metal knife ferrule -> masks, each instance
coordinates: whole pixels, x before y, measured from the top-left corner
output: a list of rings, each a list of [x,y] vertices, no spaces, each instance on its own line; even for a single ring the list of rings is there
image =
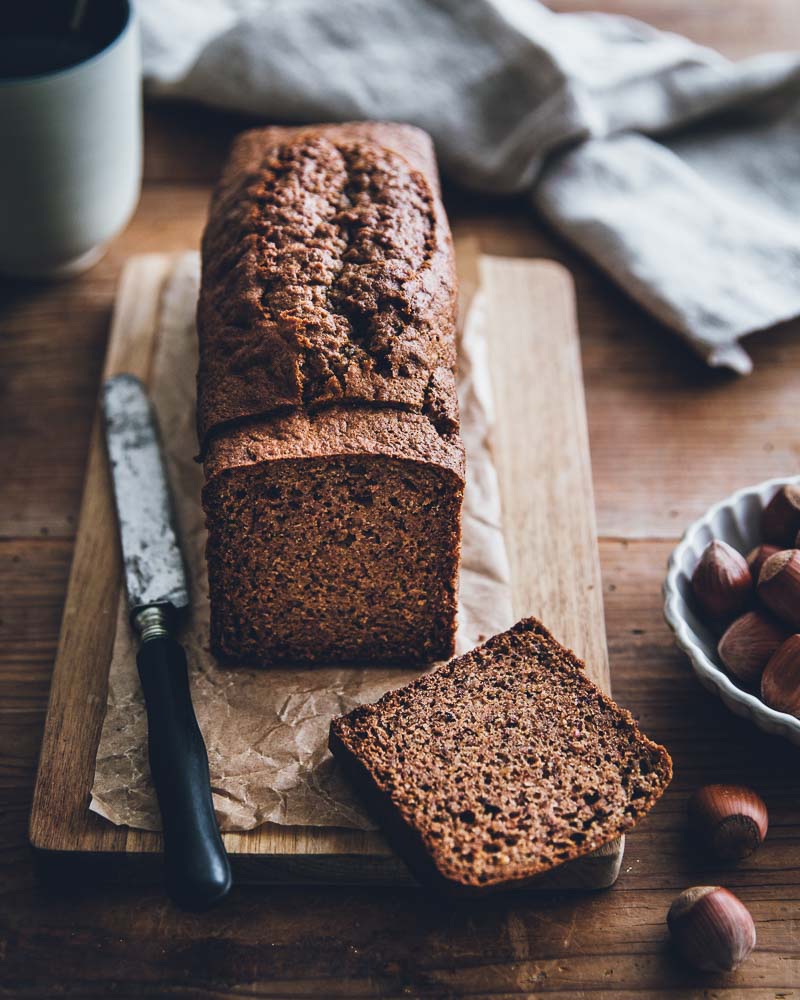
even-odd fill
[[[165,608],[161,606],[149,606],[133,613],[134,626],[139,633],[141,642],[145,643],[156,638],[169,636],[168,618]]]

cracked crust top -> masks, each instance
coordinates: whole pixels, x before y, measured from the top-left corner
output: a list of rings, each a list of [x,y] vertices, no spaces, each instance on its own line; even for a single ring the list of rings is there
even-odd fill
[[[244,133],[237,140],[213,200],[203,243],[203,276],[198,311],[200,366],[198,377],[198,432],[203,452],[213,431],[254,418],[341,404],[393,408],[426,415],[439,435],[451,435],[459,426],[453,369],[455,365],[455,278],[451,238],[439,196],[434,157],[429,137],[410,126],[370,123],[344,125],[262,129]]]

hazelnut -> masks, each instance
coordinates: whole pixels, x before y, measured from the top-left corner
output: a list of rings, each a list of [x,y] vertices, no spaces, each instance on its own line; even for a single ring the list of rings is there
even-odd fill
[[[702,609],[714,619],[730,619],[745,611],[752,597],[753,585],[751,574],[744,557],[724,541],[714,539],[705,549],[692,575],[692,584],[695,595]]]
[[[690,827],[695,836],[711,855],[723,861],[738,861],[753,853],[761,844],[766,836],[768,825],[768,816],[765,803],[755,792],[745,786],[713,784],[698,789],[689,800],[688,810]]]
[[[765,561],[772,555],[781,550],[779,546],[768,544],[762,544],[751,550],[747,555],[746,560],[750,569],[753,580],[757,581],[759,577],[760,571]]]
[[[800,484],[787,484],[779,489],[764,509],[761,518],[761,531],[764,541],[783,547],[792,546],[800,528]]]
[[[764,670],[761,681],[761,697],[765,704],[776,710],[800,717],[800,634],[794,634],[785,640],[771,656]]]
[[[800,630],[800,549],[790,549],[781,551],[769,557],[764,564],[759,575],[757,593],[763,604],[794,630]]]
[[[789,634],[788,629],[768,613],[760,610],[748,611],[735,620],[724,633],[718,644],[718,655],[729,673],[745,686],[751,686],[757,684],[768,660]]]
[[[736,970],[748,956],[756,944],[756,932],[752,916],[742,902],[727,889],[716,886],[699,886],[685,890],[673,902],[667,915],[667,923],[677,950],[686,961],[696,968],[704,971],[719,972]]]

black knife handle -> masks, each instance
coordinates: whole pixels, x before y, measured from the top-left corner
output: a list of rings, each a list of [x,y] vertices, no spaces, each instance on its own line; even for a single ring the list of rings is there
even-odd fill
[[[180,907],[193,910],[206,908],[226,896],[232,884],[230,865],[215,818],[211,794],[207,752],[192,705],[185,654],[181,645],[169,635],[163,635],[143,641],[137,656],[137,664],[147,710],[149,759],[163,824],[167,892]]]

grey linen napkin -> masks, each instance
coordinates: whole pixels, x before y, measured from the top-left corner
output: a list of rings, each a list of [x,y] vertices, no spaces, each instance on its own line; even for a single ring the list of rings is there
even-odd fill
[[[710,364],[748,373],[752,365],[738,338],[800,314],[800,57],[793,54],[766,55],[735,63],[706,48],[625,17],[600,14],[555,14],[531,0],[184,0],[139,0],[146,88],[150,96],[186,98],[262,116],[265,120],[302,122],[376,118],[412,122],[432,133],[444,172],[478,191],[528,194],[534,207],[566,238],[589,256],[639,303],[682,336]]]

